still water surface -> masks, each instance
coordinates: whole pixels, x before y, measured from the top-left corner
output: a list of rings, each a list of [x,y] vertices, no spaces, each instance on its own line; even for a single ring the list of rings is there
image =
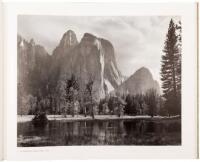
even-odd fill
[[[181,125],[180,119],[172,120],[149,120],[145,119],[141,120],[134,120],[118,120],[96,121],[98,120],[88,121],[51,121],[46,125],[42,127],[38,127],[34,126],[31,122],[18,123],[18,130],[17,134],[18,138],[18,142],[17,143],[18,147],[48,146],[57,146],[80,145],[181,145]]]

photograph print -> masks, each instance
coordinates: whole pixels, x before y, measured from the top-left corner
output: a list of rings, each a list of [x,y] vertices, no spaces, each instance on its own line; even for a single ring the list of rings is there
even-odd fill
[[[40,15],[18,15],[17,21],[18,25],[17,34],[17,134],[17,147],[69,146],[83,146],[134,145],[152,146],[165,145],[181,145],[181,66],[182,44],[182,34],[181,17],[177,16],[65,16]]]

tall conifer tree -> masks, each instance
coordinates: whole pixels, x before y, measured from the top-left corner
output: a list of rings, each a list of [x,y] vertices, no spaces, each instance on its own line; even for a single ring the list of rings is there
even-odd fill
[[[162,86],[163,90],[163,96],[166,100],[165,103],[165,107],[168,111],[168,114],[171,115],[179,114],[181,113],[180,104],[180,98],[181,78],[181,56],[180,58],[181,52],[180,48],[181,49],[180,45],[181,39],[181,35],[177,34],[179,29],[178,30],[177,26],[171,18],[166,38],[165,43],[163,51],[165,55],[162,55],[161,75]]]

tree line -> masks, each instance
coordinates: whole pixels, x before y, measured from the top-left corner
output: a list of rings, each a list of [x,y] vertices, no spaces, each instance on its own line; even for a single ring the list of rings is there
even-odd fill
[[[89,80],[85,87],[82,93],[77,78],[72,74],[70,78],[65,80],[65,85],[63,91],[62,97],[60,95],[58,101],[56,98],[57,95],[49,95],[44,98],[40,97],[36,97],[34,100],[32,97],[29,104],[31,105],[28,114],[36,114],[40,112],[45,112],[49,114],[61,114],[65,116],[70,115],[74,116],[79,114],[86,115],[84,116],[90,115],[94,117],[94,115],[119,115],[117,116],[126,115],[148,115],[152,116],[159,115],[166,115],[162,108],[162,98],[155,89],[149,89],[146,93],[142,94],[133,95],[129,94],[123,94],[117,93],[109,94],[98,102],[93,98],[93,80]]]

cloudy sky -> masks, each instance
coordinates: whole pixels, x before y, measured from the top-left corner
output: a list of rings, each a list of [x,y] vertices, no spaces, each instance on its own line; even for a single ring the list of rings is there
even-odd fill
[[[146,16],[116,17],[79,17],[57,16],[27,16],[18,16],[18,33],[23,37],[28,40],[34,37],[36,44],[40,44],[44,46],[50,55],[58,44],[62,36],[67,30],[71,29],[76,33],[78,41],[80,41],[84,33],[88,32],[93,34],[99,37],[104,38],[108,40],[113,44],[119,69],[124,76],[129,76],[133,74],[137,69],[144,66],[148,68],[152,73],[154,78],[160,82],[160,63],[164,42],[166,35],[170,19],[172,18],[176,21],[178,21],[180,17],[162,16],[163,17],[158,16],[144,17]]]

